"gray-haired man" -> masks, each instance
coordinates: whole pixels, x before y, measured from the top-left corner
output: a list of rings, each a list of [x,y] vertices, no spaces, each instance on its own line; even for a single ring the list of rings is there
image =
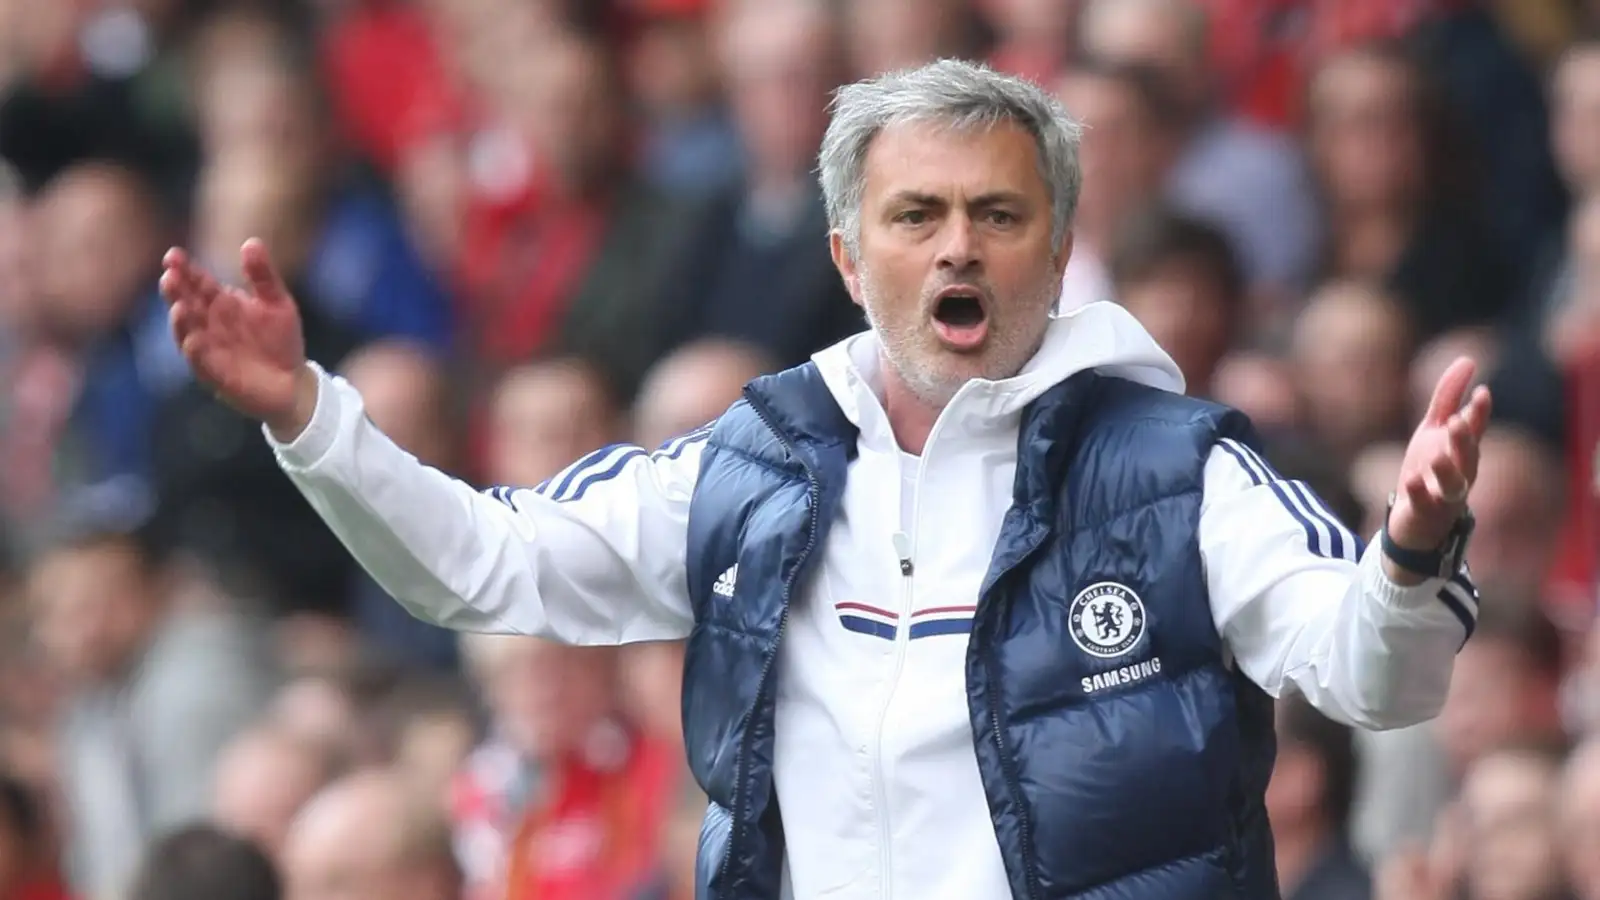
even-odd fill
[[[1078,187],[1078,125],[1038,88],[966,63],[943,62],[847,87],[838,95],[820,161],[837,267],[873,327],[793,370],[756,380],[718,421],[652,452],[621,446],[595,452],[539,488],[476,491],[412,461],[365,420],[357,394],[303,359],[293,307],[258,243],[243,248],[248,290],[223,289],[174,250],[163,280],[178,340],[197,372],[235,406],[262,419],[285,469],[379,582],[416,614],[452,627],[536,634],[586,644],[688,637],[683,707],[690,766],[711,799],[700,855],[702,898],[1266,898],[1277,895],[1263,797],[1273,753],[1270,698],[1292,685],[1331,716],[1371,728],[1413,723],[1435,714],[1445,695],[1454,653],[1474,623],[1476,594],[1460,566],[1466,499],[1489,406],[1465,361],[1449,370],[1411,443],[1382,548],[1365,549],[1303,484],[1282,479],[1257,455],[1250,426],[1237,412],[1184,397],[1177,367],[1120,307],[1102,303],[1053,319]]]

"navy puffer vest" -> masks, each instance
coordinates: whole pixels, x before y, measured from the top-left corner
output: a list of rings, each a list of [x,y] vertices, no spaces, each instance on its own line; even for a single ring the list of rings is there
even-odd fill
[[[1087,371],[1059,384],[1029,405],[1022,421],[1014,492],[978,602],[967,659],[968,701],[978,761],[1014,897],[1164,900],[1267,900],[1278,896],[1263,798],[1275,751],[1270,698],[1231,667],[1212,620],[1197,538],[1205,459],[1221,436],[1255,442],[1245,417],[1227,408]],[[772,777],[775,658],[780,651],[788,604],[803,593],[840,500],[857,435],[811,364],[752,382],[743,400],[717,422],[704,455],[689,522],[688,587],[697,620],[688,644],[683,711],[690,768],[712,801],[701,837],[699,895],[704,900],[772,900],[779,895],[785,841]],[[717,577],[737,564],[736,589],[716,589]]]

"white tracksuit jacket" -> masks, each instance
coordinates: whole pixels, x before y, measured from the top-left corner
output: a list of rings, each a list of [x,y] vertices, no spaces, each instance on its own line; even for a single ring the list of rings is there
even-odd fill
[[[898,450],[881,406],[876,337],[864,332],[814,357],[844,414],[859,428],[858,450],[820,568],[791,611],[777,681],[775,777],[787,841],[785,892],[797,898],[999,900],[1010,895],[976,763],[964,687],[965,629],[1010,497],[1023,406],[1073,373],[1090,367],[1178,392],[1183,386],[1175,365],[1123,308],[1098,302],[1055,320],[1037,357],[1014,379],[966,384],[939,418],[919,459]],[[324,373],[311,426],[290,445],[274,444],[280,464],[372,576],[418,617],[455,629],[527,634],[587,645],[683,638],[693,625],[685,585],[686,522],[705,433],[687,436],[648,456],[613,447],[582,459],[543,489],[478,490],[419,464],[371,425],[352,386]],[[1199,537],[1215,623],[1238,667],[1274,697],[1291,687],[1335,719],[1367,728],[1399,727],[1433,717],[1445,698],[1454,658],[1478,599],[1466,580],[1399,587],[1384,577],[1375,544],[1358,560],[1355,539],[1302,484],[1282,481],[1255,453],[1224,441],[1207,461]],[[914,576],[903,578],[897,561],[902,550],[915,558]],[[938,620],[949,627],[911,629]]]

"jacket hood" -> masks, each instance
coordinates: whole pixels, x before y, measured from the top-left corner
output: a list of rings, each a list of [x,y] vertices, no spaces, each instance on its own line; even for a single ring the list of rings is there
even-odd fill
[[[1093,370],[1171,392],[1182,393],[1186,387],[1180,370],[1171,358],[1126,309],[1112,302],[1095,302],[1052,318],[1040,349],[1016,376],[1001,380],[975,379],[963,386],[951,402],[990,420],[1018,415],[1026,405],[1052,387],[1082,371]],[[847,418],[864,431],[870,427],[869,419],[881,419],[883,390],[881,345],[876,332],[867,330],[819,352],[812,357]]]

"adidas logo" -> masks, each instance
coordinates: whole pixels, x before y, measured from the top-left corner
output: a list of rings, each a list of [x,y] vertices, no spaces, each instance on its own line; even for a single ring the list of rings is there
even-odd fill
[[[712,590],[717,595],[731,598],[734,593],[738,567],[736,563],[720,574],[714,584]]]

